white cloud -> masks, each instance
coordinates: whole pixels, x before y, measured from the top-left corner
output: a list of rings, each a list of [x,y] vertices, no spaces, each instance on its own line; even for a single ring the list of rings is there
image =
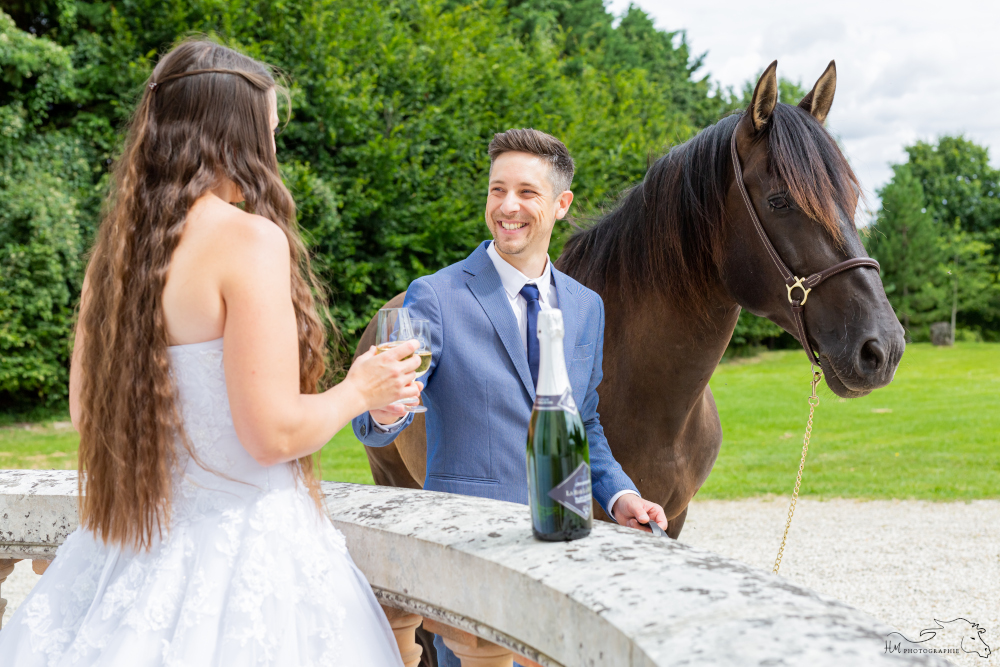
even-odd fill
[[[891,178],[890,163],[905,161],[904,147],[918,139],[933,140],[940,134],[965,133],[970,139],[989,146],[995,163],[1000,154],[1000,47],[1000,3],[957,0],[945,3],[923,1],[843,0],[834,4],[776,0],[761,4],[723,0],[710,3],[670,0],[631,0],[649,13],[660,29],[685,30],[693,54],[707,53],[702,72],[721,84],[737,88],[777,58],[779,74],[809,88],[832,58],[837,62],[838,88],[827,126],[840,141],[870,196]],[[608,8],[618,15],[626,9],[630,0],[613,0]]]

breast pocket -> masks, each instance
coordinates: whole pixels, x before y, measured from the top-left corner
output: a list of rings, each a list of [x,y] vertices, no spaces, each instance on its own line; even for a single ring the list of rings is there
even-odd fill
[[[592,343],[582,345],[578,345],[574,347],[573,358],[574,362],[592,358],[594,354],[594,344]]]

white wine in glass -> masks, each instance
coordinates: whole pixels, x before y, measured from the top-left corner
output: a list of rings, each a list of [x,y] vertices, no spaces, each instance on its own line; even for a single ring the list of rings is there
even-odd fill
[[[411,323],[414,339],[418,341],[418,348],[416,353],[420,359],[420,364],[416,370],[416,377],[418,378],[425,374],[429,369],[432,357],[430,331],[430,321],[421,319],[412,319]],[[419,405],[419,398],[416,404],[408,404],[404,406],[407,411],[417,413],[426,411],[426,407]]]
[[[406,308],[384,308],[379,310],[377,315],[376,348],[376,354],[386,351],[415,338],[412,321]],[[401,405],[410,411],[411,405],[420,401],[416,398],[406,398],[393,402],[393,405]]]

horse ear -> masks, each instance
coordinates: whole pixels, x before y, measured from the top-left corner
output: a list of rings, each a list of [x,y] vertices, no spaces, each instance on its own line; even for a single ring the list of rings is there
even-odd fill
[[[761,76],[755,87],[749,110],[751,121],[755,130],[760,130],[768,123],[778,100],[778,91],[776,71],[777,59],[768,66]]]
[[[836,87],[836,70],[835,61],[831,61],[812,89],[800,102],[798,106],[808,112],[820,122],[824,123],[832,105]]]

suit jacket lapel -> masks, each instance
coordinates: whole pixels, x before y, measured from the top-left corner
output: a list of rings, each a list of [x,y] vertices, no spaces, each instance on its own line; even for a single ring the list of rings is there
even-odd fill
[[[466,284],[480,303],[493,325],[512,361],[533,402],[535,397],[535,388],[532,382],[526,354],[521,340],[517,322],[499,276],[486,251],[485,242],[465,261],[464,270],[473,275]]]
[[[563,312],[564,332],[564,354],[567,370],[571,372],[577,333],[577,315],[579,311],[577,304],[577,295],[567,276],[552,266],[551,277],[555,284],[559,310]]]

